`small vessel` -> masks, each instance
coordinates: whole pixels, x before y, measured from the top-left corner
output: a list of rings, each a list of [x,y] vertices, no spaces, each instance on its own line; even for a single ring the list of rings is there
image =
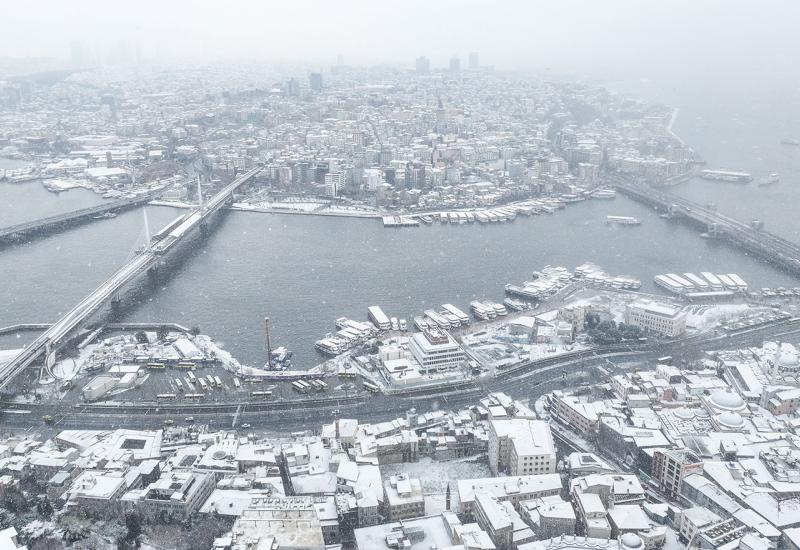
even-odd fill
[[[93,216],[93,219],[97,220],[104,219],[109,219],[117,217],[117,213],[111,212],[106,212],[104,213],[99,215]]]
[[[779,174],[773,173],[768,176],[759,180],[758,185],[761,186],[765,186],[780,182]]]
[[[594,190],[591,195],[593,198],[606,199],[612,199],[616,197],[616,191],[613,189],[602,188]]]
[[[427,225],[429,225],[433,223],[433,219],[432,217],[427,215],[422,215],[424,216],[420,216],[420,220]]]
[[[399,330],[404,331],[408,330],[407,329],[407,323],[406,319],[402,319],[402,317],[399,321]]]
[[[725,170],[702,170],[699,175],[702,179],[728,182],[733,183],[748,183],[753,179],[750,173]]]
[[[610,216],[606,216],[606,224],[632,225],[640,225],[641,223],[637,218],[628,216],[612,216],[608,215]]]
[[[395,331],[399,330],[399,322],[397,318],[396,317],[392,317],[390,318],[391,328],[394,332]]]
[[[782,138],[781,140],[781,144],[795,146],[800,146],[800,140],[793,138]]]

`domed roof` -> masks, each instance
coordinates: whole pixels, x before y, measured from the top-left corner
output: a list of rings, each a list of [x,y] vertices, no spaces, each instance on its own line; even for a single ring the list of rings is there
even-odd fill
[[[643,543],[640,537],[634,533],[624,533],[620,538],[620,542],[622,547],[633,550],[638,549],[643,547]]]
[[[683,420],[691,420],[695,416],[694,411],[686,408],[679,408],[674,411],[675,416]]]
[[[728,411],[721,414],[716,418],[719,424],[725,427],[733,429],[742,427],[744,423],[742,416],[735,412]]]
[[[726,410],[738,410],[744,407],[744,402],[738,394],[729,390],[718,390],[711,395],[711,402],[716,408]]]

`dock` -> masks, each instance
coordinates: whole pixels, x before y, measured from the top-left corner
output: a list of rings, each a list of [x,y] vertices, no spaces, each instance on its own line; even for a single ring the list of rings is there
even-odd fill
[[[419,220],[406,216],[382,216],[383,227],[418,227],[420,224]]]

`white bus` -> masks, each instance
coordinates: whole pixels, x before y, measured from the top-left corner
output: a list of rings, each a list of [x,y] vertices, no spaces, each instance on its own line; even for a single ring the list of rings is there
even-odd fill
[[[174,399],[177,397],[176,394],[172,393],[166,393],[164,394],[159,394],[156,396],[158,400],[163,400]]]
[[[222,380],[221,380],[219,376],[214,376],[214,381],[216,385],[218,388],[222,388],[223,386]]]
[[[186,396],[187,399],[202,399],[204,396],[204,394],[200,393],[187,393]]]
[[[233,383],[235,388],[238,389],[241,387],[241,384],[238,378],[236,377],[233,378]]]
[[[184,387],[183,384],[179,378],[175,378],[174,380],[177,387],[179,391],[183,392],[184,391]]]
[[[307,393],[308,389],[307,385],[302,381],[293,381],[292,384],[293,389],[298,392],[303,394]]]
[[[190,370],[187,374],[188,378],[193,382],[195,382],[197,378],[196,378],[195,374],[191,371]]]
[[[208,385],[206,381],[202,378],[198,378],[198,382],[199,382],[201,387],[204,392],[207,391],[208,391]]]
[[[272,395],[272,391],[266,390],[268,391],[255,391],[251,392],[251,396],[255,398],[259,398],[264,399],[270,398]]]

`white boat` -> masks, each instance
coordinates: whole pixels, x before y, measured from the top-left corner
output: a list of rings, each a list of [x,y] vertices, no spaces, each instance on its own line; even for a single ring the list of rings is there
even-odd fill
[[[399,322],[399,330],[404,331],[406,331],[408,327],[407,328],[407,323],[406,319],[400,319]]]
[[[605,199],[612,199],[616,197],[616,191],[613,189],[609,189],[604,188],[600,189],[597,189],[591,193],[592,198]]]
[[[779,174],[773,173],[767,177],[759,179],[758,186],[765,186],[780,182]]]
[[[637,218],[628,216],[606,216],[606,224],[632,225],[640,225],[641,223]]]

